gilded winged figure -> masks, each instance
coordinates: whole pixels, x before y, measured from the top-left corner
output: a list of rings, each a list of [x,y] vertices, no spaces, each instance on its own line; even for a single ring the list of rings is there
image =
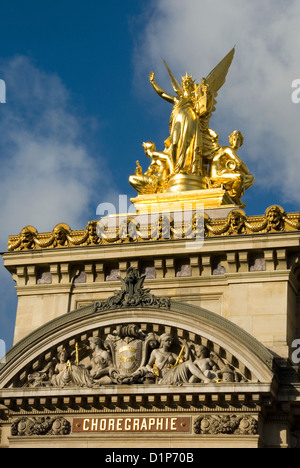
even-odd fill
[[[233,48],[215,68],[211,71],[207,77],[202,79],[200,84],[196,84],[192,77],[187,74],[183,77],[180,85],[169,68],[165,61],[164,62],[170,77],[171,83],[176,95],[172,95],[163,90],[156,82],[154,71],[149,75],[150,82],[158,95],[173,105],[173,109],[171,114],[169,127],[170,131],[171,145],[169,152],[173,168],[173,174],[192,174],[205,176],[205,163],[207,159],[210,159],[218,147],[218,143],[216,137],[216,133],[209,129],[209,124],[210,118],[215,109],[218,92],[225,82],[228,71],[233,59],[235,49]]]

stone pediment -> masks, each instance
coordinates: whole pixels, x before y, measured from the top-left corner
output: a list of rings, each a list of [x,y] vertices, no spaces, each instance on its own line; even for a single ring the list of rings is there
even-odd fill
[[[7,362],[2,368],[0,374],[0,388],[45,389],[85,388],[94,391],[102,388],[146,385],[150,385],[152,389],[168,386],[193,386],[193,388],[226,384],[271,383],[273,377],[272,366],[272,356],[266,348],[239,327],[225,319],[205,309],[172,301],[166,298],[158,298],[143,287],[144,280],[134,269],[129,269],[120,291],[106,301],[93,304],[64,315],[50,322],[15,345],[7,356]]]

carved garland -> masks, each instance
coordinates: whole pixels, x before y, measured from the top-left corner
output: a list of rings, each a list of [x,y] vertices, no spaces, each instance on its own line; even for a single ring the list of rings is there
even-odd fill
[[[44,417],[38,418],[32,417],[30,418],[26,417],[16,419],[12,424],[11,429],[11,436],[47,436],[51,435],[56,436],[69,435],[71,431],[71,425],[69,421],[62,417]]]
[[[289,231],[295,231],[300,229],[300,213],[286,214],[280,206],[274,205],[267,209],[264,216],[252,217],[247,217],[244,211],[240,209],[235,209],[229,213],[226,219],[218,220],[211,220],[207,214],[202,215],[194,214],[189,222],[175,222],[171,216],[160,215],[153,225],[141,225],[133,217],[123,220],[119,226],[112,230],[101,221],[90,221],[84,231],[72,231],[67,224],[58,224],[51,233],[39,234],[33,226],[25,226],[17,236],[9,236],[8,251],[17,251],[82,246],[92,246],[110,244],[136,242],[173,240],[180,239],[192,239],[198,236],[210,237],[219,236],[253,234]]]
[[[229,415],[209,415],[201,416],[195,421],[194,426],[194,432],[199,435],[204,434],[216,435],[223,434],[231,435],[235,434],[242,435],[257,435],[258,425],[257,420],[253,416],[247,415],[237,415],[231,414]]]

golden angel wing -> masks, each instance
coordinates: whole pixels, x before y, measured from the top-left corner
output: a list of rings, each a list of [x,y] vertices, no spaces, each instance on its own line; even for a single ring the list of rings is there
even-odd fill
[[[227,74],[234,57],[235,49],[234,47],[218,64],[209,74],[204,80],[206,85],[208,85],[212,101],[211,103],[209,112],[206,119],[209,119],[214,111],[217,101],[216,99],[218,94],[219,89],[222,87],[226,80]]]
[[[218,91],[223,85],[225,83],[227,74],[230,66],[233,60],[234,55],[235,51],[234,47],[220,62],[209,74],[206,78],[206,80],[210,87],[212,94],[216,94]]]
[[[172,86],[177,95],[181,96],[182,95],[182,91],[181,87],[171,71],[164,59],[162,59],[165,66],[168,72]]]

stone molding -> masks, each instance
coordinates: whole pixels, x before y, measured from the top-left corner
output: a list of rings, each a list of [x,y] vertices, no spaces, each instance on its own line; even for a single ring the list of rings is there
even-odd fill
[[[0,403],[3,411],[9,411],[11,416],[15,414],[21,415],[46,413],[53,412],[59,414],[78,414],[82,413],[91,414],[99,412],[104,413],[133,413],[137,411],[148,413],[160,411],[169,412],[171,411],[193,413],[200,410],[204,413],[234,411],[238,413],[259,411],[262,405],[274,400],[276,390],[272,384],[260,383],[220,383],[201,386],[194,384],[183,384],[180,388],[167,385],[155,386],[151,385],[135,386],[109,386],[91,389],[70,387],[58,388],[49,387],[39,388],[12,388],[0,390]]]

